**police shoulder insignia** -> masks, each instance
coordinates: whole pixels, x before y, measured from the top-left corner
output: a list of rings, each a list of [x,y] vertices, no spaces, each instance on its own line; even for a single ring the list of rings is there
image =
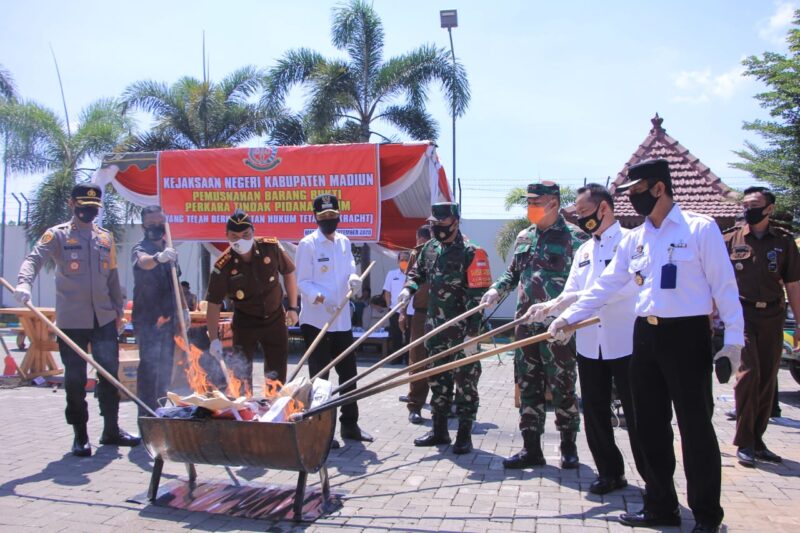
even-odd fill
[[[230,252],[230,247],[223,252],[223,253],[218,259],[215,263],[215,268],[220,270],[230,261],[232,256]]]
[[[492,281],[488,256],[485,250],[476,247],[474,256],[470,264],[467,269],[467,282],[469,288],[487,288],[491,285]]]
[[[39,243],[39,244],[44,245],[45,245],[52,241],[54,237],[54,233],[52,229],[48,229],[41,237]]]
[[[275,237],[259,237],[256,239],[258,242],[265,243],[278,244],[279,240]]]

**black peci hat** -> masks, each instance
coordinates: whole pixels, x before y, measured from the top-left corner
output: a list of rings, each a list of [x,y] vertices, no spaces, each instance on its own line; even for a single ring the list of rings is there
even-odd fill
[[[616,188],[615,192],[623,192],[629,189],[643,180],[647,180],[650,187],[659,181],[664,182],[669,190],[671,187],[671,178],[667,159],[655,159],[641,162],[628,168],[628,181],[620,185]]]

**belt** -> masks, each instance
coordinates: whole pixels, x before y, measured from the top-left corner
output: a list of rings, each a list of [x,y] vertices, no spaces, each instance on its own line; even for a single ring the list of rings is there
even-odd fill
[[[684,321],[691,320],[699,318],[708,318],[708,315],[701,315],[678,317],[661,317],[650,315],[645,317],[638,317],[639,319],[644,320],[650,325],[654,326],[663,325]]]
[[[778,305],[782,303],[780,299],[771,301],[754,301],[740,297],[741,304],[760,309],[766,309],[773,306]]]

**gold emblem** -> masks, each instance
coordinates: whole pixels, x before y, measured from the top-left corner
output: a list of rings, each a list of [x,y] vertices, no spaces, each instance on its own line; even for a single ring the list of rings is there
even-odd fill
[[[739,262],[735,263],[735,269],[740,271],[744,269],[744,267],[743,263]]]
[[[589,255],[588,252],[586,253],[584,253],[583,258],[584,259],[588,259]]]
[[[89,189],[86,194],[90,197],[96,197],[97,195],[96,191],[92,189]]]
[[[45,245],[52,241],[54,235],[52,231],[48,229],[42,236],[40,240],[40,244]]]
[[[70,270],[75,271],[77,271],[78,270],[80,266],[79,262],[75,261],[72,261],[69,266]]]
[[[586,228],[589,230],[594,230],[597,225],[596,221],[592,219],[586,222]]]
[[[636,284],[640,286],[643,285],[644,281],[644,278],[641,274],[637,272],[635,275],[634,279]]]
[[[236,298],[240,300],[242,300],[243,299],[245,295],[243,290],[237,290],[235,294]]]
[[[326,266],[322,266],[321,271],[322,273],[326,273],[328,271],[328,267]]]
[[[266,264],[270,264],[271,260],[269,257],[265,257],[263,261],[265,265]]]
[[[78,240],[74,238],[68,238],[66,242],[69,245],[74,245],[78,244]]]
[[[275,277],[274,276],[270,276],[269,281],[269,282],[273,282],[275,279]]]

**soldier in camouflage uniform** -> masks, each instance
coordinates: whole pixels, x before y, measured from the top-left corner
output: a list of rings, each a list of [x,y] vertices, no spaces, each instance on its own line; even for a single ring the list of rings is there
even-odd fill
[[[533,225],[519,233],[516,241],[513,260],[507,270],[484,295],[482,302],[494,305],[501,295],[517,287],[518,301],[515,317],[521,317],[532,304],[547,301],[561,294],[569,274],[574,252],[589,237],[576,227],[566,222],[560,212],[560,194],[558,185],[549,181],[528,185],[528,217]],[[550,383],[555,408],[556,424],[561,434],[561,468],[577,468],[579,462],[575,440],[580,421],[575,390],[576,374],[576,354],[573,339],[566,344],[552,343],[548,345],[532,344],[517,351],[515,359],[515,380],[520,390],[520,427],[524,442],[524,450],[503,461],[505,468],[520,468],[546,464],[540,443],[545,421],[545,384]],[[516,326],[515,335],[518,340],[548,331],[545,323]]]
[[[491,282],[488,258],[484,250],[464,239],[459,229],[460,216],[458,203],[434,203],[431,216],[433,238],[423,246],[416,260],[409,270],[405,287],[397,300],[407,302],[423,283],[430,283],[430,288],[425,329],[430,331],[479,304],[482,294]],[[432,417],[432,430],[413,442],[418,446],[429,446],[451,443],[447,425],[455,388],[455,402],[459,424],[453,453],[464,454],[472,450],[471,432],[479,404],[478,383],[482,366],[477,362],[430,378]],[[425,345],[428,355],[436,354],[461,343],[478,334],[482,313],[475,313],[462,322],[450,327],[427,340]],[[478,346],[472,346],[435,362],[435,367],[476,353]]]

